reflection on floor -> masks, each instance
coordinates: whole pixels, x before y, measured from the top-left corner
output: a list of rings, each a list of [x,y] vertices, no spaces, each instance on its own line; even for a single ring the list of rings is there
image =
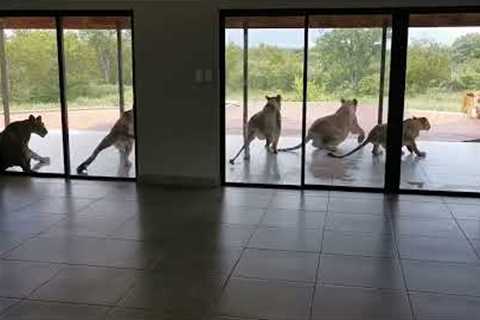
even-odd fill
[[[32,165],[33,169],[40,172],[57,173],[64,173],[62,138],[61,133],[57,130],[51,130],[45,138],[41,138],[33,134],[30,143],[30,148],[42,156],[50,157],[50,164],[34,168],[36,162],[32,160]],[[120,163],[120,156],[118,151],[113,147],[104,150],[88,168],[88,174],[94,176],[129,177],[135,177],[135,171],[134,167],[135,159],[135,150],[133,150],[130,159],[133,164],[129,169]],[[72,174],[76,174],[76,167],[85,160],[108,132],[109,131],[86,131],[88,130],[76,131],[72,130],[69,137],[70,141],[70,154],[71,158]],[[13,170],[19,171],[19,168],[13,168]]]
[[[408,155],[407,151],[402,162],[402,188],[411,189],[472,191],[480,191],[480,168],[476,160],[480,158],[480,143],[467,143],[418,141],[419,149],[427,152],[427,157],[423,159]],[[326,151],[315,149],[309,144],[306,149],[306,165],[305,180],[307,184],[340,185],[344,186],[383,187],[385,167],[385,155],[376,158],[371,156],[371,145],[345,159],[335,159],[327,156]],[[301,156],[301,150],[276,155],[266,152],[261,141],[257,140],[251,144],[251,161],[244,161],[241,156],[233,166],[226,161],[226,181],[231,182],[266,183],[271,184],[300,184]],[[227,135],[226,140],[226,159],[228,160],[240,146],[242,142],[242,137],[238,135]],[[358,144],[353,139],[349,139],[337,149],[341,154],[353,148]],[[280,146],[291,146],[299,143],[300,138],[282,137],[280,141]]]
[[[187,320],[266,319],[272,320],[369,319],[405,320],[410,319],[477,319],[480,309],[480,199],[469,199],[411,196],[385,197],[381,194],[250,189],[177,190],[137,186],[132,183],[80,181],[65,182],[57,179],[32,179],[3,177],[0,182],[0,319],[146,320],[163,319]]]

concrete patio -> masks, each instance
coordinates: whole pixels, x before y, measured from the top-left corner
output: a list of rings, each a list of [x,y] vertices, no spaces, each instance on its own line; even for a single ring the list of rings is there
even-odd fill
[[[411,156],[406,153],[402,160],[402,180],[401,187],[405,189],[445,190],[454,191],[480,191],[480,171],[476,160],[480,158],[480,144],[476,143],[422,141],[418,143],[420,149],[427,152],[427,157],[423,159]],[[308,144],[306,151],[305,180],[306,184],[313,184],[367,187],[383,187],[385,167],[385,155],[375,158],[371,155],[371,145],[345,159],[336,159],[327,156],[325,150],[317,150]],[[226,135],[226,181],[231,182],[278,184],[300,184],[301,156],[301,151],[287,152],[275,155],[266,151],[262,141],[256,140],[251,145],[251,156],[250,161],[243,160],[243,156],[239,157],[233,166],[227,160],[236,152],[243,142],[242,135]],[[280,139],[280,146],[291,146],[300,142],[300,137],[285,137]],[[342,153],[352,149],[356,144],[356,140],[350,139],[339,147],[338,151]]]

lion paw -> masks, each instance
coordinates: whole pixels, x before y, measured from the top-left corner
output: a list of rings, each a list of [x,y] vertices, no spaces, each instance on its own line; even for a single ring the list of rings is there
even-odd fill
[[[50,158],[48,157],[43,157],[41,158],[40,158],[39,162],[42,164],[50,164]]]

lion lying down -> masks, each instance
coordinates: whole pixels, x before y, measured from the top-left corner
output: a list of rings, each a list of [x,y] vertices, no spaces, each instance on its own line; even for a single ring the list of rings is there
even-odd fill
[[[0,172],[4,172],[7,168],[15,166],[20,166],[24,172],[32,172],[30,163],[32,159],[39,161],[41,163],[47,163],[51,160],[47,157],[42,157],[30,150],[28,146],[30,139],[32,133],[36,134],[43,138],[47,135],[48,132],[40,115],[36,118],[31,114],[28,119],[21,121],[17,121],[10,124],[6,127],[4,131],[0,133]]]

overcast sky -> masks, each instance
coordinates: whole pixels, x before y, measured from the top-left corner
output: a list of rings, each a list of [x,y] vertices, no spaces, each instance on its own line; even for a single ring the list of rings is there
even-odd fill
[[[303,29],[249,29],[249,47],[257,46],[261,43],[282,47],[297,48],[303,48]],[[430,39],[447,45],[451,44],[460,36],[470,33],[480,33],[480,27],[448,27],[444,28],[409,28],[409,35],[410,39]],[[226,32],[227,43],[232,41],[239,45],[243,45],[243,30],[239,29],[231,29]],[[310,29],[309,32],[310,44],[317,38],[320,36],[320,29]]]

